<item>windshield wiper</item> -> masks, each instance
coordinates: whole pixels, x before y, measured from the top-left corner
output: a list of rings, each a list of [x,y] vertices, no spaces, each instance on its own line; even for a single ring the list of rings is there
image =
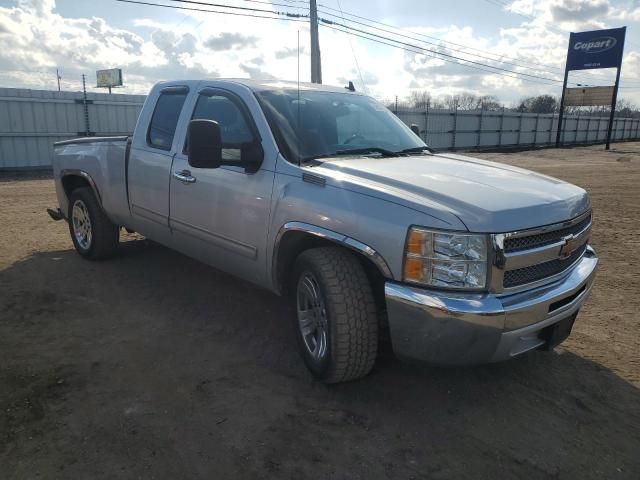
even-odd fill
[[[300,160],[301,162],[305,162],[317,159],[327,158],[335,156],[352,155],[372,153],[379,153],[383,157],[393,157],[398,156],[398,152],[395,152],[391,150],[385,149],[381,147],[366,147],[362,148],[352,149],[339,150],[335,152],[331,153],[322,154],[305,157]]]
[[[417,153],[427,151],[430,153],[434,153],[434,152],[431,148],[426,146],[421,146],[423,147],[413,147],[404,149],[394,153],[398,154]]]
[[[344,150],[340,150],[335,153],[337,155],[361,154],[372,153],[380,153],[384,157],[390,157],[397,156],[397,153],[391,150],[379,147],[363,147],[365,148],[350,149]]]

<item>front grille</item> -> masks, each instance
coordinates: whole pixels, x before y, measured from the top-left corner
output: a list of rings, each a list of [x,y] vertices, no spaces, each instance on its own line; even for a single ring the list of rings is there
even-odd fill
[[[503,284],[504,288],[516,287],[550,277],[560,273],[569,267],[583,255],[587,247],[587,242],[577,249],[568,257],[564,259],[557,259],[535,265],[507,271],[504,274]]]
[[[576,224],[557,230],[520,237],[506,238],[504,242],[504,249],[505,253],[516,252],[539,247],[549,245],[558,242],[566,235],[578,233],[588,226],[591,221],[591,215],[589,215]]]

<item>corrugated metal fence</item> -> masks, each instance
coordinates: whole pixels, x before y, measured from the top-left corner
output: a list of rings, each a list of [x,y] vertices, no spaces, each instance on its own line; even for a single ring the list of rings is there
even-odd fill
[[[0,88],[0,169],[25,168],[34,168],[50,166],[53,153],[52,144],[57,141],[85,135],[87,127],[82,92],[64,92],[22,89]],[[145,97],[141,95],[115,95],[87,93],[88,103],[87,108],[90,135],[127,135],[133,131]]]
[[[414,124],[418,125],[422,139],[434,149],[441,150],[511,147],[520,146],[546,146],[555,144],[558,115],[520,113],[508,111],[474,111],[431,109],[403,109],[396,112],[399,118],[408,125]],[[606,140],[608,117],[592,116],[570,116],[564,116],[562,139],[563,144],[579,144],[602,143]],[[640,118],[615,118],[611,140],[615,142],[640,139]]]
[[[57,141],[85,135],[87,127],[82,93],[0,88],[0,169],[50,167],[53,153],[52,144]],[[530,114],[505,111],[474,111],[427,109],[402,109],[395,112],[404,123],[418,125],[423,139],[435,149],[444,150],[552,145],[555,141],[557,116],[546,114]],[[145,98],[141,95],[114,95],[89,93],[87,107],[90,135],[127,135],[133,131]],[[608,118],[591,116],[565,116],[563,144],[580,144],[605,142]],[[640,119],[615,118],[613,141],[640,139]]]

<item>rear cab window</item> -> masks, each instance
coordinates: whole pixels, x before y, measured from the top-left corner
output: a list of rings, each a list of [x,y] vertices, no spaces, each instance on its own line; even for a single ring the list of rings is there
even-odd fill
[[[187,88],[168,88],[160,94],[156,103],[147,134],[147,142],[149,146],[163,150],[169,151],[172,145],[179,117],[188,93]]]

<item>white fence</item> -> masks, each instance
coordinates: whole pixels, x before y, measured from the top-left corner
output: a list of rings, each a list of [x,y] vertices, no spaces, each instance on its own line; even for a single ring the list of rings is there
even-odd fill
[[[81,92],[69,92],[0,88],[0,169],[50,167],[53,153],[52,144],[57,141],[85,135],[88,127],[89,135],[128,135],[133,131],[145,98],[141,95],[116,95],[89,93],[86,111]],[[423,139],[435,149],[444,150],[552,145],[555,141],[557,116],[545,114],[523,114],[505,111],[474,111],[423,109],[402,109],[395,113],[408,125],[418,124]],[[605,142],[608,117],[582,116],[564,116],[563,144],[580,144]],[[640,119],[615,118],[612,139],[615,142],[640,138]]]
[[[558,115],[520,113],[508,111],[475,111],[428,109],[402,109],[395,112],[404,123],[418,125],[422,139],[435,150],[473,149],[527,146],[546,146],[555,144]],[[563,144],[605,143],[609,117],[565,115],[563,122],[563,132],[561,138]],[[640,118],[616,118],[613,125],[612,142],[640,139]]]
[[[90,135],[122,135],[132,133],[145,97],[140,95],[116,95],[87,93],[86,112],[82,92],[64,92],[20,89],[0,88],[0,169],[27,168],[37,168],[50,166],[53,153],[53,142],[85,135],[88,127]]]

